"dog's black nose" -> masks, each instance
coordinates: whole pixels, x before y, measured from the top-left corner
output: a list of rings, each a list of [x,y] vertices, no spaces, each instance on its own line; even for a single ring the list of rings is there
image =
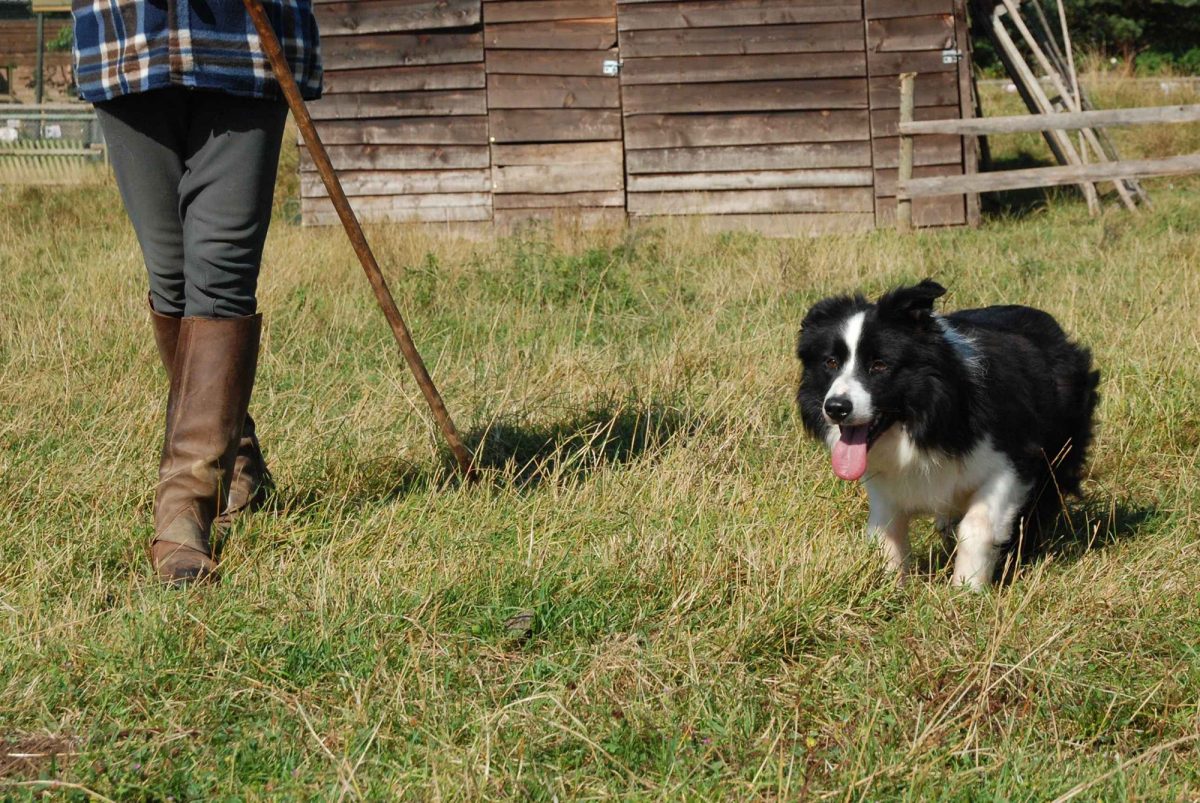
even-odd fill
[[[853,407],[849,398],[845,396],[833,396],[826,399],[824,403],[824,411],[835,423],[839,423],[848,417],[852,411]]]

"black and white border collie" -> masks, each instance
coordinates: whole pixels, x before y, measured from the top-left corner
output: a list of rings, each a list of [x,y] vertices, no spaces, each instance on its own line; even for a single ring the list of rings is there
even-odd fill
[[[1064,495],[1078,493],[1091,435],[1099,374],[1091,368],[1091,352],[1072,343],[1049,313],[1023,306],[995,306],[943,315],[933,312],[933,303],[946,289],[928,278],[916,285],[894,289],[872,304],[860,295],[827,298],[814,305],[803,320],[797,352],[804,368],[797,397],[805,429],[830,447],[833,472],[843,480],[865,482],[869,500],[868,535],[880,544],[891,566],[903,575],[909,562],[908,526],[913,515],[935,515],[944,536],[956,543],[953,581],[979,589],[991,583],[1002,550],[1019,543],[1029,553],[1038,528],[1054,518]]]

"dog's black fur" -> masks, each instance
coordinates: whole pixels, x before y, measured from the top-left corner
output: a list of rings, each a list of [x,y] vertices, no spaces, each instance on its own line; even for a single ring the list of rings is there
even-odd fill
[[[1024,532],[1026,553],[1032,546],[1030,535],[1058,513],[1061,495],[1078,493],[1091,438],[1099,377],[1088,350],[1072,343],[1051,315],[1034,308],[1010,305],[964,310],[941,316],[933,312],[934,301],[946,292],[938,283],[929,280],[890,291],[873,304],[860,295],[831,297],[814,305],[803,320],[798,348],[804,371],[797,396],[804,426],[816,438],[829,443],[834,424],[823,411],[826,396],[849,350],[841,330],[855,313],[865,313],[855,359],[861,370],[857,377],[878,409],[871,431],[874,439],[891,427],[900,427],[917,449],[960,460],[987,439],[1009,460],[1019,477],[1033,486],[1015,529]]]

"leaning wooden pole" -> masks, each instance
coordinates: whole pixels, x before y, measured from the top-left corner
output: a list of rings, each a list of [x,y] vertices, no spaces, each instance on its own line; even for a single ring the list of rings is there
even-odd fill
[[[1075,86],[1076,95],[1072,93],[1023,19],[1017,6],[1012,0],[1002,0],[1009,13],[1010,18],[1043,71],[1053,84],[1069,111],[1078,112],[1082,111],[1082,106],[1077,97],[1077,82]],[[1122,202],[1130,212],[1137,212],[1137,207],[1124,182],[1118,181],[1113,183]],[[1081,132],[1082,138],[1090,144],[1101,161],[1108,161],[1099,143],[1090,128],[1083,128]],[[1080,152],[1082,161],[1086,151],[1081,140]]]
[[[1026,91],[1022,95],[1033,100],[1032,110],[1042,114],[1054,114],[1055,109],[1005,28],[1001,16],[1007,12],[1002,0],[994,10],[991,18],[994,41],[1000,45],[1002,57],[1010,67],[1015,82]],[[1061,130],[1049,129],[1043,132],[1052,149],[1067,166],[1079,166],[1084,163],[1067,134]],[[1098,193],[1092,183],[1084,181],[1079,185],[1084,196],[1091,216],[1097,216],[1101,211]]]
[[[398,345],[453,453],[462,476],[469,481],[477,479],[472,457],[462,440],[414,344],[409,330],[393,298],[357,218],[347,198],[313,123],[279,43],[259,0],[242,0],[259,36],[262,46],[302,135],[305,144],[315,163],[334,206],[391,328]]]

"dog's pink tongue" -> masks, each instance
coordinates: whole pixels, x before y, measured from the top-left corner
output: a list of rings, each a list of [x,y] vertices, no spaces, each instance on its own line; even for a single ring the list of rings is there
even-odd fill
[[[832,451],[832,465],[835,475],[846,481],[855,481],[861,478],[866,471],[867,465],[868,439],[869,425],[841,426],[840,437]]]

